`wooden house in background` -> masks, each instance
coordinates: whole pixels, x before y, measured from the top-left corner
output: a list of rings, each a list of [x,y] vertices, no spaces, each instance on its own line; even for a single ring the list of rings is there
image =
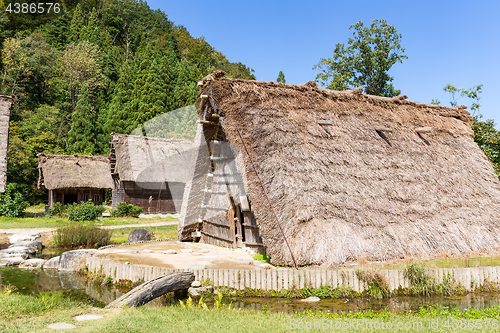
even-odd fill
[[[38,154],[39,161],[38,165],[39,173],[38,188],[49,190],[49,206],[52,207],[55,202],[59,202],[64,205],[67,204],[84,202],[90,200],[96,205],[100,205],[104,203],[105,195],[105,190],[109,190],[113,188],[113,182],[109,169],[109,161],[108,157],[100,156],[58,155],[47,155],[43,153]]]
[[[201,94],[197,104],[200,117],[197,138],[198,147],[191,166],[191,181],[187,184],[178,229],[179,240],[189,241],[196,240],[232,247],[261,242],[274,265],[334,265],[363,258],[374,262],[409,257],[433,257],[441,254],[460,255],[500,249],[500,183],[489,161],[473,139],[472,118],[464,107],[446,107],[408,101],[406,96],[387,98],[362,94],[362,89],[335,91],[318,88],[314,82],[298,85],[224,78],[224,72],[216,71],[199,83]]]
[[[9,96],[0,95],[0,193],[5,192],[7,177],[7,168],[8,146],[9,126],[10,112],[10,108],[13,101],[13,97]]]
[[[113,209],[121,202],[138,206],[143,208],[144,214],[175,213],[179,212],[188,175],[187,169],[192,157],[193,149],[193,141],[184,139],[174,139],[152,138],[140,136],[111,133],[112,139],[110,143],[110,166],[114,183],[113,192]]]

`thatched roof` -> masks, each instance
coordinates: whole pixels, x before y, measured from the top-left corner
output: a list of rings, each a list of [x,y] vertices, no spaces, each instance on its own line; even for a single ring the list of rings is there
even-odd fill
[[[146,188],[151,187],[156,189],[156,184],[166,182],[176,182],[185,183],[189,175],[187,171],[192,157],[194,144],[193,140],[181,139],[174,139],[152,138],[139,136],[111,133],[112,138],[111,143],[115,149],[116,161],[116,167],[115,172],[117,172],[121,181],[132,181],[138,183],[141,187]]]
[[[38,186],[40,188],[54,189],[71,188],[84,188],[113,189],[113,182],[111,176],[108,157],[100,156],[59,155],[48,155],[41,153],[38,154],[40,175]]]
[[[8,146],[9,123],[10,115],[10,108],[13,101],[13,97],[9,96],[0,95],[0,193],[3,193],[5,190],[7,178],[7,168]]]
[[[290,253],[266,199],[238,133],[239,128],[299,265],[340,263],[365,257],[369,260],[383,260],[413,256],[433,256],[440,253],[459,254],[498,248],[500,243],[500,183],[490,163],[474,141],[470,114],[462,107],[449,108],[404,100],[406,96],[387,98],[364,95],[360,89],[342,92],[319,89],[314,82],[299,86],[286,84],[222,78],[219,72],[200,81],[202,98],[197,101],[202,120],[210,120],[213,114],[217,114],[229,141],[238,145],[243,153],[249,199],[265,246],[274,264],[293,265]]]

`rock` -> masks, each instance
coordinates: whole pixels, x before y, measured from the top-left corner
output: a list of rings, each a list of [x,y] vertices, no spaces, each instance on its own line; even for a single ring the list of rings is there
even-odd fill
[[[309,297],[300,301],[305,302],[319,302],[321,299],[319,297],[313,296],[311,296]]]
[[[50,259],[44,263],[43,267],[44,271],[46,269],[57,269],[59,268],[59,264],[60,256],[58,256]]]
[[[54,324],[49,324],[48,323],[47,328],[51,329],[62,330],[67,329],[71,329],[76,328],[76,326],[71,324],[65,323],[52,323]]]
[[[206,269],[206,266],[205,265],[195,264],[193,265],[191,265],[187,267],[187,269],[202,270]]]
[[[129,233],[128,243],[133,243],[143,241],[150,241],[151,239],[151,234],[149,230],[145,229],[136,229]]]
[[[147,253],[153,253],[154,251],[153,250],[145,249],[143,250],[142,251],[142,252]]]
[[[166,254],[177,254],[177,251],[175,250],[167,250],[162,253]]]
[[[9,242],[12,244],[17,242],[26,241],[35,241],[36,239],[41,237],[40,233],[38,232],[24,232],[22,233],[18,233],[13,235],[9,237]]]
[[[137,253],[140,251],[136,250],[127,250],[123,251],[123,253]]]
[[[29,255],[26,253],[13,253],[11,254],[0,254],[0,259],[7,258],[20,257],[24,259],[28,259]]]
[[[42,259],[30,259],[26,260],[19,265],[19,268],[28,269],[41,269],[46,260]]]
[[[123,264],[127,265],[130,265],[130,262],[126,262]]]
[[[199,281],[193,281],[191,285],[191,287],[196,287],[194,288],[201,287],[201,282]]]
[[[23,246],[18,246],[14,247],[10,247],[6,249],[2,250],[0,250],[0,253],[1,255],[6,254],[26,254],[31,252],[30,248]]]
[[[12,257],[10,258],[4,258],[0,260],[0,266],[13,266],[18,265],[25,261],[25,259],[21,257]]]
[[[85,249],[81,250],[76,250],[64,252],[60,257],[59,266],[58,271],[74,271],[78,269],[81,264],[82,259],[84,261],[86,257],[91,257],[98,251],[94,249]]]
[[[91,320],[102,319],[103,317],[104,316],[96,315],[80,315],[73,318],[77,321],[84,321]]]
[[[188,287],[188,292],[191,297],[200,297],[199,293],[197,292],[195,288],[191,287],[189,289]]]
[[[42,250],[42,242],[38,241],[22,241],[14,243],[9,247],[9,248],[21,246],[31,249],[31,252],[34,253]]]
[[[193,253],[193,250],[189,249],[181,249],[180,251],[183,253]]]

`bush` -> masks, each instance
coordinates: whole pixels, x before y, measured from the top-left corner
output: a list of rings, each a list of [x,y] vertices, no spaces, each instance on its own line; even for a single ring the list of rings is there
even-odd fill
[[[92,222],[69,222],[58,228],[54,233],[54,243],[58,246],[69,248],[76,248],[81,246],[86,247],[98,247],[107,245],[110,243],[111,231],[106,229],[101,229]]]
[[[72,221],[91,221],[96,219],[104,212],[105,208],[99,205],[95,206],[90,200],[87,202],[82,202],[79,204],[75,203],[71,205],[67,205],[68,219]]]
[[[24,200],[23,196],[16,188],[15,184],[9,183],[11,184],[7,184],[6,190],[4,194],[0,196],[0,216],[16,217],[20,217],[24,216],[24,210],[29,206],[28,202]]]
[[[63,205],[59,202],[55,202],[49,210],[49,214],[52,216],[63,216],[64,212],[64,208]]]
[[[120,202],[117,206],[115,210],[112,210],[111,215],[114,217],[122,217],[126,216],[133,217],[138,217],[143,211],[144,210],[140,207],[125,203],[126,202]]]

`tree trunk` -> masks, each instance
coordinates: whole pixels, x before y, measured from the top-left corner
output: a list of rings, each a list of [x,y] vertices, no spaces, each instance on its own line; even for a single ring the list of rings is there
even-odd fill
[[[132,307],[144,305],[152,300],[169,292],[180,290],[187,290],[191,285],[195,278],[193,273],[189,272],[180,272],[178,273],[174,273],[162,276],[146,282],[135,288],[106,306],[106,308],[116,308],[124,306]]]

